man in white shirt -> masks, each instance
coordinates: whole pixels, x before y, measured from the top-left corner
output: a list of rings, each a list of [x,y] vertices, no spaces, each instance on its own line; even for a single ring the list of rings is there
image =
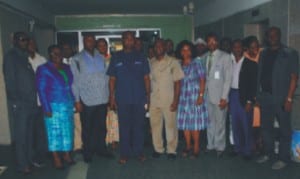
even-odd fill
[[[81,127],[80,116],[78,112],[74,114],[74,149],[72,150],[76,151],[80,151],[82,148],[82,141],[81,137],[82,131]],[[63,63],[69,65],[71,65],[72,58],[74,54],[74,52],[70,44],[68,43],[63,43],[61,46],[63,57]]]
[[[43,165],[42,161],[46,158],[45,157],[47,150],[47,141],[45,128],[42,109],[41,104],[38,97],[37,98],[38,110],[38,114],[34,120],[34,125],[33,129],[34,135],[34,141],[33,141],[35,154],[33,163],[32,164],[36,167],[42,167]],[[28,49],[27,49],[29,54],[28,59],[35,73],[39,66],[43,64],[47,61],[45,57],[41,56],[37,51],[37,47],[36,43],[34,39],[29,39],[28,45]]]
[[[69,65],[71,64],[72,58],[74,54],[73,50],[70,44],[66,43],[65,43],[61,45],[63,56],[63,63]]]
[[[233,53],[232,57],[233,61],[233,68],[231,88],[229,97],[230,115],[231,113],[233,135],[234,145],[234,149],[233,156],[238,155],[242,155],[246,160],[251,159],[252,145],[252,122],[253,106],[255,99],[256,94],[257,78],[257,64],[243,56],[243,48],[241,40],[235,40],[233,43]]]

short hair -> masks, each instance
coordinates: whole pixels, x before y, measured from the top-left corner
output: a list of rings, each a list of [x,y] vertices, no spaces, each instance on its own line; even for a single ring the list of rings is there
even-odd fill
[[[218,37],[217,33],[213,32],[211,32],[207,34],[205,38],[206,43],[208,40],[208,38],[215,38],[219,43],[219,35]]]
[[[125,36],[130,35],[135,38],[135,35],[133,31],[125,31],[123,32],[122,33],[122,38],[123,40]]]
[[[94,38],[96,37],[92,34],[88,33],[84,34],[83,35],[83,40],[84,40],[90,37]]]
[[[28,37],[27,33],[26,33],[22,31],[18,31],[20,32],[15,32],[13,35],[13,39],[14,41],[18,41],[20,38],[21,37],[26,36],[24,37]]]
[[[240,39],[236,39],[232,41],[232,45],[237,44],[235,43],[240,43],[243,48],[243,41]]]
[[[259,42],[256,36],[249,36],[245,38],[244,38],[243,42],[243,46],[247,48],[249,48],[252,43],[255,42],[259,44]]]
[[[281,36],[281,29],[279,27],[273,26],[268,29],[266,35],[267,33],[267,37],[271,31],[276,31],[278,34],[280,38]]]
[[[54,45],[50,45],[48,48],[48,53],[49,57],[51,53],[52,53],[53,49],[57,48],[61,50],[61,46],[60,46],[56,44],[52,44]]]
[[[162,42],[164,46],[165,44],[166,46],[166,40],[165,40],[161,38],[157,38],[154,42],[154,47],[157,43]]]
[[[104,38],[99,38],[98,40],[97,38],[96,44],[97,46],[100,42],[104,42],[106,45],[107,47],[108,45],[108,43],[106,39]]]
[[[168,38],[168,39],[165,40],[166,44],[168,42],[172,42],[170,43],[174,44],[173,40]]]
[[[193,60],[196,56],[196,52],[195,47],[192,42],[191,42],[187,40],[185,40],[181,41],[177,46],[176,49],[175,54],[178,59],[182,59],[181,53],[181,49],[186,45],[189,46],[190,50],[191,50],[192,58]]]

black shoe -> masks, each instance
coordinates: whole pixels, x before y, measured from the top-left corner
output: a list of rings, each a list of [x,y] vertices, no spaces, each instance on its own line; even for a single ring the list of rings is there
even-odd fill
[[[167,159],[170,160],[176,160],[176,154],[167,154]]]
[[[244,155],[243,158],[244,160],[248,161],[252,159],[252,156],[250,155]]]
[[[211,153],[215,150],[211,149],[207,149],[207,147],[204,151],[204,153]]]
[[[235,157],[239,154],[237,152],[233,151],[229,153],[229,156],[231,157]]]
[[[84,162],[87,163],[91,163],[92,162],[92,158],[90,157],[84,157]]]
[[[27,167],[22,170],[17,171],[21,173],[24,175],[28,175],[32,174],[33,170],[32,172],[32,168],[31,170],[30,167]]]
[[[224,151],[217,151],[217,156],[218,158],[222,158],[224,153]]]
[[[163,153],[153,152],[152,157],[155,158],[160,158],[162,154]]]
[[[113,153],[108,151],[102,151],[97,153],[98,156],[110,159],[114,159],[115,157]]]

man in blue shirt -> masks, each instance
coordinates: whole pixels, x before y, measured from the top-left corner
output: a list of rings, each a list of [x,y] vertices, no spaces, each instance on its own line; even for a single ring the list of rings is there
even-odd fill
[[[84,36],[83,40],[84,48],[81,52],[74,56],[71,62],[71,69],[74,77],[74,81],[72,87],[76,102],[75,106],[77,111],[80,112],[80,116],[82,128],[83,155],[85,163],[91,162],[93,153],[97,153],[102,156],[112,158],[112,154],[107,151],[106,146],[105,140],[106,134],[106,121],[108,97],[108,77],[106,74],[106,66],[104,57],[95,50],[95,37],[89,34]]]
[[[290,115],[292,108],[293,97],[297,85],[298,73],[298,67],[299,61],[298,52],[283,45],[280,40],[281,36],[281,32],[279,28],[275,27],[271,27],[267,32],[268,46],[261,52],[258,67],[258,88],[257,101],[260,105],[261,109],[261,123],[264,145],[264,155],[257,160],[258,163],[263,163],[273,158],[274,154],[274,129],[273,129],[275,117],[276,117],[279,123],[279,143],[280,143],[278,156],[278,160],[272,165],[272,169],[278,170],[284,168],[290,161],[291,131],[291,122]]]
[[[133,32],[127,31],[122,34],[123,50],[118,52],[113,55],[107,73],[110,77],[109,82],[109,87],[110,95],[109,100],[111,109],[117,109],[119,119],[120,139],[120,148],[121,156],[119,162],[121,164],[125,164],[130,156],[137,156],[142,163],[145,159],[143,154],[144,134],[145,110],[146,104],[149,104],[150,84],[149,72],[150,72],[148,61],[142,53],[134,50],[134,36]]]

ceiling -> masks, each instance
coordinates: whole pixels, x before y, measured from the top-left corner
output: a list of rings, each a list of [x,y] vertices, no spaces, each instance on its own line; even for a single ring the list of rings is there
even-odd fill
[[[187,3],[193,0],[36,0],[37,2],[42,3],[42,6],[47,9],[51,12],[56,15],[81,14],[183,14],[183,6],[189,4]],[[211,0],[194,0],[195,8],[200,3],[205,3]]]

